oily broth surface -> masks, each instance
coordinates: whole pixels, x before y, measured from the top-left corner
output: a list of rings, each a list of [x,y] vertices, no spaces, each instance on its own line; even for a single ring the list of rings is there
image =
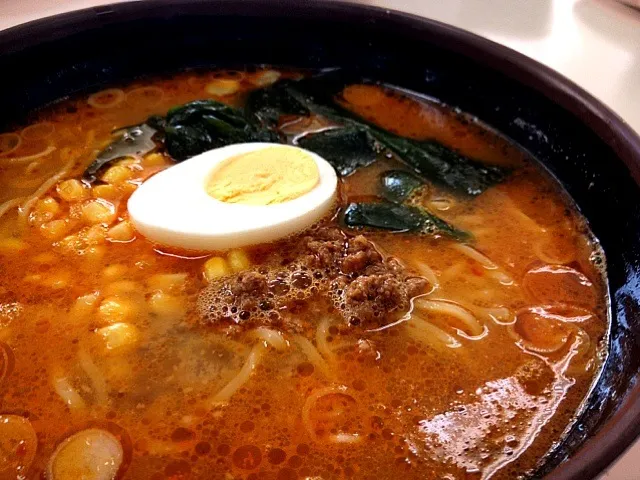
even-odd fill
[[[365,233],[384,252],[418,271],[426,264],[440,285],[427,298],[464,305],[483,325],[482,335],[472,336],[456,317],[434,312],[413,312],[456,338],[458,348],[410,333],[409,321],[375,332],[327,326],[327,333],[319,336],[315,328],[301,333],[321,351],[330,370],[323,372],[285,334],[289,346],[281,351],[266,346],[250,378],[223,406],[211,401],[214,395],[237,375],[258,341],[253,331],[230,338],[200,325],[194,308],[198,291],[206,285],[202,266],[209,257],[163,252],[142,238],[118,243],[100,238],[64,241],[67,235],[77,235],[82,225],[53,239],[39,221],[24,222],[13,208],[0,219],[0,339],[15,358],[12,370],[1,383],[0,413],[20,415],[29,419],[38,437],[38,450],[28,478],[38,476],[58,444],[74,432],[93,427],[109,430],[120,439],[125,453],[124,478],[510,478],[532,469],[571,422],[601,366],[607,327],[605,288],[598,271],[590,259],[594,251],[584,224],[557,184],[520,152],[475,124],[433,104],[419,104],[371,86],[350,86],[343,94],[345,105],[382,126],[414,138],[433,138],[481,160],[515,168],[505,182],[468,201],[429,184],[412,200],[475,236],[473,248],[492,261],[494,267],[470,257],[448,238],[424,238],[406,234]],[[45,138],[27,139],[9,156],[0,157],[0,202],[28,195],[75,156],[78,160],[66,178],[78,177],[99,150],[111,141],[111,130],[143,121],[151,114],[164,114],[172,106],[207,96],[206,87],[215,78],[239,78],[231,72],[184,75],[140,83],[122,88],[127,93],[148,85],[154,88],[106,110],[88,106],[85,98],[69,100],[41,113],[34,121],[47,121],[55,126]],[[566,310],[591,313],[579,325],[589,343],[574,342],[554,352],[535,352],[515,340],[510,323],[516,313],[561,302]],[[97,330],[108,324],[109,310],[100,306],[110,299],[120,299],[122,321],[136,326],[139,337],[136,346],[123,352],[109,352]],[[388,168],[399,168],[394,158],[383,158],[342,181],[340,194],[343,203],[376,195],[377,175]],[[114,224],[126,219],[126,200],[139,181],[172,164],[167,159],[142,160],[125,186],[111,200],[118,213]],[[590,282],[554,281],[551,292],[543,286],[556,277],[526,273],[559,262],[569,271],[579,271]],[[54,389],[56,379],[66,379],[82,398],[84,406],[66,405]],[[240,79],[238,92],[217,98],[238,106],[259,80],[256,73]],[[2,164],[2,159],[36,154],[51,144],[55,152],[25,164]],[[73,215],[74,204],[62,200],[52,188],[47,194],[59,203],[52,219]],[[266,262],[278,244],[245,250],[253,262]],[[82,365],[87,356],[105,381],[103,393]],[[181,281],[159,285],[157,275],[182,274]],[[309,421],[317,430],[312,435],[307,428]]]

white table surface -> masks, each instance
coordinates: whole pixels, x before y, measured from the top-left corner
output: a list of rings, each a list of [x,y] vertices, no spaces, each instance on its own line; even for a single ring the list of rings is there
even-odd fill
[[[413,13],[460,27],[508,46],[560,72],[601,100],[616,112],[638,132],[640,132],[640,12],[622,6],[611,0],[353,0],[359,2]],[[107,3],[115,3],[123,0],[0,0],[0,29],[66,11]],[[638,442],[602,476],[601,480],[640,480],[640,442]]]

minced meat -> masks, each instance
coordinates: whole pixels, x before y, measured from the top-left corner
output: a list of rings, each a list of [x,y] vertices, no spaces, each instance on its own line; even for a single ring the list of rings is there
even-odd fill
[[[411,298],[423,293],[427,283],[422,277],[411,275],[399,261],[393,258],[385,258],[372,242],[361,235],[349,238],[337,228],[323,228],[301,237],[295,238],[275,247],[271,255],[266,257],[269,263],[256,270],[245,271],[210,284],[200,295],[199,308],[203,320],[208,323],[244,326],[274,325],[289,330],[299,330],[302,323],[319,315],[305,315],[323,301],[344,317],[345,323],[370,328],[390,323],[409,308]]]

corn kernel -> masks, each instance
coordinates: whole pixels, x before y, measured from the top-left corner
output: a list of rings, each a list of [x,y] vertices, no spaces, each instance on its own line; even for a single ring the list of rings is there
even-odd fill
[[[119,322],[99,329],[96,331],[104,340],[106,353],[111,353],[118,354],[125,353],[135,347],[139,340],[140,335],[138,329],[131,324]]]
[[[98,245],[104,242],[107,234],[107,228],[100,224],[96,224],[84,229],[79,233],[79,237],[88,245]]]
[[[254,85],[262,87],[270,85],[274,83],[279,79],[281,75],[279,72],[272,70],[267,70],[257,74],[252,80],[252,82]]]
[[[107,170],[103,175],[102,178],[103,181],[109,184],[116,185],[122,183],[127,180],[133,177],[133,173],[130,169],[125,166],[121,165],[115,165]]]
[[[114,205],[104,200],[92,200],[84,205],[82,209],[82,216],[84,221],[90,224],[95,224],[99,223],[110,224],[116,219],[116,210]]]
[[[184,306],[183,301],[179,297],[165,293],[161,291],[157,291],[151,295],[149,301],[150,311],[158,316],[176,318],[181,317],[184,313]]]
[[[74,321],[83,320],[87,318],[93,311],[97,304],[100,297],[99,292],[95,292],[90,294],[84,295],[77,298],[76,301],[70,311],[70,316]]]
[[[66,221],[58,219],[59,220],[52,220],[40,226],[40,233],[47,238],[52,240],[56,240],[62,237],[66,234],[69,229],[69,226]]]
[[[107,238],[112,241],[123,242],[132,241],[135,237],[135,232],[130,222],[128,221],[122,221],[109,229],[107,233]]]
[[[147,280],[147,284],[150,289],[154,291],[161,291],[167,293],[177,293],[184,290],[186,281],[188,276],[186,273],[175,273],[171,274],[156,274],[152,276]]]
[[[98,311],[98,315],[101,321],[106,324],[111,324],[130,321],[134,320],[139,310],[134,302],[127,298],[115,297],[108,297],[101,302]]]
[[[230,268],[225,259],[218,257],[212,257],[206,261],[204,265],[204,276],[207,281],[212,281],[218,278],[223,277],[232,273]]]
[[[88,190],[83,183],[76,179],[71,179],[60,182],[57,186],[56,189],[59,196],[64,200],[68,202],[73,202],[83,200],[88,197]]]
[[[21,252],[27,250],[28,244],[22,240],[15,238],[10,237],[6,238],[0,238],[0,254],[13,254]]]
[[[126,181],[121,184],[120,184],[118,188],[120,192],[120,194],[125,196],[130,195],[138,188],[138,184],[128,181]]]
[[[118,166],[129,167],[133,167],[133,169],[136,169],[136,166],[139,165],[140,161],[138,158],[133,157],[129,157],[119,161],[117,164]],[[138,170],[141,167],[137,167]]]
[[[235,273],[245,270],[251,267],[251,262],[249,258],[243,250],[237,249],[235,250],[231,250],[227,255],[227,261],[232,271]]]
[[[205,86],[205,90],[208,94],[216,96],[224,96],[232,94],[237,92],[240,86],[238,81],[233,79],[214,79]]]
[[[121,279],[128,271],[128,267],[123,264],[112,264],[104,268],[102,273],[104,280],[111,281]]]
[[[142,163],[144,167],[161,166],[165,165],[167,162],[165,158],[162,154],[158,153],[152,153],[146,156],[145,156]]]
[[[112,185],[98,185],[92,188],[92,195],[96,198],[104,199],[109,200],[115,200],[121,197],[123,193],[119,189]]]
[[[54,198],[50,197],[44,197],[36,202],[34,210],[40,212],[45,212],[54,215],[58,214],[60,210],[60,206],[58,202]]]
[[[82,254],[86,261],[94,263],[98,263],[102,261],[106,252],[105,246],[97,245],[95,246],[90,246],[83,251],[77,252]]]
[[[51,197],[45,197],[37,201],[29,216],[30,222],[36,224],[42,224],[54,219],[56,215],[60,212],[60,207],[57,201]]]
[[[61,289],[65,288],[70,284],[71,276],[70,272],[66,271],[62,271],[51,275],[44,277],[41,283],[45,286],[54,289]]]

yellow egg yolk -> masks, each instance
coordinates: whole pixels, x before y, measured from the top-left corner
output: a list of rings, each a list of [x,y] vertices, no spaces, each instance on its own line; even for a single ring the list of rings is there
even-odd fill
[[[248,205],[270,205],[286,202],[299,197],[310,191],[319,183],[320,177],[318,167],[310,154],[294,147],[284,146],[275,146],[249,152],[230,158],[214,171],[207,182],[206,191],[212,197],[223,202]]]

